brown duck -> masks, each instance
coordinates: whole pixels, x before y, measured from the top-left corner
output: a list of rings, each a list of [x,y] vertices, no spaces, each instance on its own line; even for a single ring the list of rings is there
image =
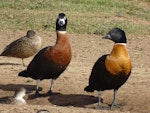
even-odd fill
[[[53,80],[57,79],[65,70],[69,64],[71,60],[72,55],[71,52],[71,47],[69,41],[67,37],[66,26],[67,28],[67,19],[64,13],[60,13],[57,18],[56,23],[56,30],[57,38],[56,42],[54,46],[49,46],[44,48],[37,53],[37,54],[30,63],[27,68],[27,70],[25,70],[19,73],[19,76],[25,77],[29,77],[34,79],[37,80],[36,95],[39,95],[38,89],[40,80],[47,79],[51,79],[51,84],[50,89],[48,93],[49,94],[53,93],[52,92],[51,87],[52,89],[53,81]]]
[[[34,55],[35,54],[41,49],[42,45],[41,37],[35,35],[37,34],[32,30],[28,30],[26,36],[24,36],[14,41],[8,45],[7,45],[3,51],[0,55],[0,56],[4,56],[11,57],[21,58],[22,60],[23,65],[25,66],[23,59],[26,58],[27,58]]]
[[[115,107],[119,107],[119,106],[116,102],[117,92],[120,87],[125,83],[130,75],[132,66],[131,67],[131,62],[130,57],[127,50],[126,45],[127,41],[126,40],[126,36],[124,31],[118,28],[113,28],[115,29],[110,30],[108,34],[104,37],[102,38],[107,39],[109,39],[115,42],[115,44],[110,54],[106,55],[104,55],[98,59],[96,63],[94,64],[89,80],[89,84],[84,90],[88,92],[92,92],[96,89],[99,93],[99,107],[100,109],[103,108],[101,104],[101,99],[102,91],[106,90],[110,90],[113,89],[114,91],[114,98],[111,105],[111,108],[115,106]]]

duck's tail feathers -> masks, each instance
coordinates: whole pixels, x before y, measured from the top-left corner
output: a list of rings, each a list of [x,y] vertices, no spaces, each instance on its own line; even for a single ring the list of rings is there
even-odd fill
[[[88,86],[84,88],[84,91],[89,92],[93,92],[94,90],[92,87]]]
[[[20,76],[25,77],[29,77],[29,74],[27,70],[25,70],[21,72],[17,75]]]

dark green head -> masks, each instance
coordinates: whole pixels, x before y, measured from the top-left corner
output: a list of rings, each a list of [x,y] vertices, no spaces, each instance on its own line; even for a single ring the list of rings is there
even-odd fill
[[[119,28],[115,28],[111,29],[105,37],[102,37],[105,39],[109,39],[115,42],[116,43],[126,43],[127,41],[126,40],[126,36],[124,31]]]

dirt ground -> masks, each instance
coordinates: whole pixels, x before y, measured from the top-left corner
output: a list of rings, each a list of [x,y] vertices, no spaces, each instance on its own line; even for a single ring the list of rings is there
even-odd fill
[[[88,80],[92,67],[96,61],[100,56],[105,54],[110,53],[114,43],[111,41],[102,39],[100,35],[90,35],[68,34],[69,39],[72,47],[73,56],[70,64],[66,71],[55,81],[53,89],[54,93],[52,96],[49,96],[37,98],[33,98],[34,92],[25,96],[26,102],[27,100],[27,105],[23,106],[0,104],[0,113],[35,113],[41,109],[46,109],[50,111],[50,113],[101,113],[149,113],[150,109],[150,59],[150,35],[136,36],[132,34],[126,34],[128,40],[127,47],[132,60],[133,69],[130,77],[126,83],[119,89],[118,93],[117,102],[124,105],[120,108],[111,109],[105,110],[97,110],[98,95],[97,91],[92,93],[88,93],[84,91],[84,87],[88,85]],[[18,88],[22,86],[33,91],[35,88],[36,81],[29,78],[17,77],[18,73],[27,68],[22,65],[21,59],[4,57],[0,57],[0,98],[6,96],[13,95],[14,91]],[[14,40],[27,33],[24,31],[15,31],[5,30],[0,32],[0,53],[5,46]],[[36,34],[43,38],[43,47],[50,45],[54,45],[56,38],[55,33],[45,32],[40,31]],[[103,106],[108,106],[112,102],[113,96],[113,90],[103,91]],[[50,80],[44,80],[39,84],[42,89],[41,93],[45,93],[49,90],[50,84]],[[31,57],[24,60],[27,66],[33,57]]]

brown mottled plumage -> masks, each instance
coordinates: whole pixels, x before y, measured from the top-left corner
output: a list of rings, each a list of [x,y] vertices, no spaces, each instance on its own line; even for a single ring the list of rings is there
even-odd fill
[[[94,65],[92,70],[91,75],[89,79],[89,84],[84,90],[88,92],[92,92],[95,90],[99,91],[99,108],[102,108],[101,103],[101,93],[103,92],[101,91],[114,89],[114,99],[111,105],[111,107],[116,106],[118,106],[116,102],[117,90],[125,83],[129,76],[131,72],[131,67],[132,69],[130,57],[127,50],[126,45],[126,37],[124,31],[118,28],[113,28],[115,29],[110,30],[108,34],[103,38],[108,39],[109,39],[115,42],[115,44],[110,54],[106,55],[104,55],[98,59],[96,63]]]
[[[26,36],[24,36],[14,41],[7,46],[5,48],[1,54],[0,56],[4,56],[11,57],[21,58],[23,63],[24,66],[24,64],[23,59],[26,58],[27,58],[34,55],[35,54],[41,49],[42,45],[41,37],[35,35],[35,32],[32,30],[28,30]]]
[[[40,80],[47,79],[52,79],[51,83],[50,92],[49,90],[48,94],[51,94],[51,90],[53,82],[53,80],[58,78],[62,72],[66,69],[70,62],[72,56],[71,53],[71,47],[69,41],[67,37],[66,27],[67,23],[67,19],[64,13],[60,13],[58,16],[56,23],[56,26],[57,38],[56,42],[54,46],[49,46],[44,48],[37,53],[37,54],[30,63],[27,68],[28,69],[19,73],[19,76],[28,77],[30,77],[38,81],[37,82],[36,94],[40,94],[38,92],[38,87]]]
[[[14,96],[12,96],[4,97],[0,98],[0,103],[3,104],[10,104],[21,105],[26,104],[26,102],[23,97],[24,97],[26,93],[26,89],[22,87],[18,89],[17,89],[14,94]]]

